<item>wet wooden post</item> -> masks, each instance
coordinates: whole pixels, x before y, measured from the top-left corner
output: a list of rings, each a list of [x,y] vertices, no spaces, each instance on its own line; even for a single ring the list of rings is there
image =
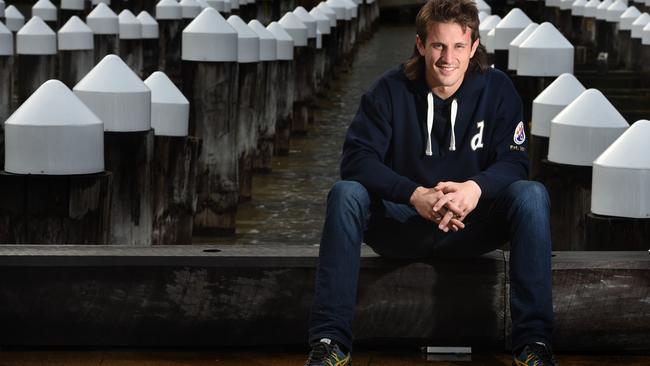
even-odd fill
[[[641,14],[637,7],[631,6],[621,15],[620,20],[618,34],[620,38],[621,46],[621,60],[625,69],[632,70],[637,60],[634,60],[632,56],[632,41],[631,34],[633,21],[637,19]]]
[[[180,4],[174,0],[160,0],[156,6],[156,18],[159,24],[159,39],[158,43],[159,57],[159,70],[163,71],[177,86],[181,86],[181,42],[183,19],[182,8]]]
[[[183,24],[182,29],[186,28],[193,20],[196,17],[201,13],[202,9],[201,5],[195,0],[182,0],[178,3],[181,5],[182,13]]]
[[[336,29],[336,37],[334,42],[335,48],[335,53],[332,65],[332,74],[335,79],[339,69],[343,68],[344,46],[346,39],[348,38],[347,33],[347,23],[349,22],[350,18],[345,5],[338,0],[327,0],[325,4],[336,13],[337,24]],[[338,69],[335,72],[334,68]]]
[[[527,128],[532,116],[532,101],[538,95],[558,76],[564,73],[573,73],[574,49],[570,42],[550,23],[545,22],[538,26],[519,46],[517,53],[517,84],[520,88],[523,105],[525,124]],[[537,149],[532,140],[530,145],[532,171],[537,172],[535,166],[540,164],[540,160],[543,156],[543,148]],[[551,63],[547,62],[549,58],[555,60]]]
[[[104,3],[100,3],[86,16],[86,24],[93,30],[94,36],[94,47],[95,65],[99,62],[106,56],[110,54],[119,54],[119,17]]]
[[[186,245],[192,243],[192,235],[197,196],[196,190],[197,164],[200,151],[200,140],[195,137],[188,137],[189,109],[189,102],[166,75],[161,72],[155,72],[144,82],[152,92],[151,124],[155,134],[154,141],[154,155],[152,172],[153,178],[153,216],[152,245]]]
[[[84,17],[85,0],[61,0],[60,3],[59,14],[59,18],[60,24],[66,24],[71,17],[76,16],[80,18]]]
[[[4,1],[5,0],[0,0],[0,23],[3,23],[4,26],[5,21],[5,17],[4,13],[5,11],[6,5]]]
[[[534,99],[532,105],[531,136],[530,145],[531,169],[531,179],[544,182],[548,179],[548,172],[542,166],[548,154],[549,139],[551,126],[551,120],[580,95],[585,91],[585,87],[570,73],[563,73],[538,95]]]
[[[298,6],[293,12],[303,24],[307,27],[308,39],[308,47],[301,49],[305,54],[305,61],[307,61],[307,66],[304,70],[304,75],[305,79],[304,83],[305,87],[303,97],[303,103],[297,105],[294,102],[294,126],[293,130],[297,132],[307,132],[309,124],[313,123],[313,113],[316,102],[317,72],[318,63],[316,59],[317,49],[317,20],[302,7]]]
[[[237,165],[238,161],[236,138],[238,79],[237,46],[237,33],[214,8],[205,8],[183,32],[182,48],[183,72],[183,93],[190,102],[190,135],[201,138],[203,148],[199,162],[198,180],[197,184],[198,196],[197,212],[194,221],[194,232],[201,234],[234,234],[236,213],[239,194]]]
[[[348,23],[349,31],[348,33],[349,37],[346,43],[345,47],[346,47],[345,51],[347,63],[347,67],[351,67],[353,60],[354,54],[356,50],[358,34],[358,5],[356,0],[341,0],[345,5],[348,13],[350,17],[350,22]]]
[[[307,26],[301,21],[299,17],[292,12],[287,12],[278,22],[293,38],[295,50],[294,61],[295,79],[293,113],[293,123],[291,127],[292,134],[297,133],[306,133],[308,129],[309,117],[309,105],[311,96],[313,92],[312,74],[313,66],[313,51],[308,40],[309,30]],[[313,42],[315,46],[315,22],[313,22]]]
[[[585,47],[585,53],[584,57],[586,60],[587,66],[594,67],[597,60],[596,31],[596,19],[597,9],[600,4],[600,0],[589,0],[584,6],[582,22],[581,25],[582,32],[581,45]]]
[[[576,66],[581,65],[586,63],[586,55],[577,55],[588,44],[587,31],[583,27],[585,7],[587,0],[575,0],[571,6],[571,27],[572,37],[570,40],[576,48]]]
[[[273,9],[272,0],[259,0],[256,5],[256,12],[255,19],[259,21],[260,23],[265,24],[269,24],[273,19]]]
[[[643,50],[642,42],[643,34],[643,29],[646,25],[650,23],[650,14],[644,12],[637,18],[633,21],[632,26],[631,36],[630,51],[630,58],[633,60],[632,69],[633,70],[641,71],[643,67],[642,61],[643,55],[642,56]]]
[[[9,244],[106,244],[110,211],[111,183],[111,173],[104,172],[103,143],[103,125],[101,120],[94,114],[62,83],[56,80],[49,80],[36,90],[6,122],[5,129],[7,139],[5,172],[0,173],[0,229],[0,243]]]
[[[111,218],[109,244],[125,244],[137,246],[146,246],[151,244],[152,232],[151,168],[153,151],[153,132],[151,128],[151,92],[138,76],[117,55],[108,55],[95,66],[74,88],[74,93],[104,122],[105,138],[104,152],[106,169],[113,173],[113,184]]]
[[[4,123],[12,112],[13,82],[13,70],[14,48],[13,33],[2,23],[0,23],[0,170],[4,169]]]
[[[159,48],[158,50],[159,27],[158,22],[146,11],[142,11],[138,14],[137,18],[140,22],[142,26],[143,61],[143,77],[147,77],[159,69]]]
[[[32,6],[32,16],[37,16],[41,18],[52,30],[58,29],[57,18],[58,14],[58,10],[50,0],[39,0]]]
[[[274,94],[277,94],[276,136],[274,147],[274,154],[281,155],[286,155],[289,153],[291,129],[293,122],[293,112],[295,81],[294,56],[294,41],[291,35],[277,22],[271,22],[266,28],[275,36],[277,44],[277,80],[282,81],[275,84]]]
[[[263,85],[263,81],[258,74],[258,64],[260,64],[260,39],[256,32],[252,29],[237,15],[231,15],[226,21],[237,31],[238,37],[237,56],[239,73],[238,80],[239,84],[238,103],[236,137],[238,161],[239,202],[251,200],[252,193],[253,159],[257,147],[258,131],[258,113],[263,109],[263,105],[259,100],[258,88]]]
[[[553,250],[585,250],[589,244],[585,241],[585,215],[590,212],[592,162],[628,128],[628,124],[601,92],[595,89],[588,89],[579,96],[552,119],[549,142],[548,165],[549,174],[545,183],[551,199],[551,221]]]
[[[272,161],[276,131],[278,97],[283,99],[284,95],[279,95],[276,90],[279,81],[278,75],[277,41],[273,33],[266,29],[262,23],[254,19],[247,24],[257,34],[260,39],[260,61],[258,64],[258,76],[260,80],[257,90],[257,96],[255,99],[261,108],[257,108],[257,112],[256,121],[258,138],[253,161],[253,168],[254,172],[268,173],[272,170]]]
[[[142,25],[140,22],[130,10],[126,9],[119,14],[119,44],[120,56],[131,69],[142,79],[143,74],[143,52],[142,29]]]
[[[495,27],[495,67],[507,73],[508,65],[508,53],[510,44],[532,21],[523,11],[518,8],[513,8]]]
[[[617,0],[607,8],[606,21],[609,41],[608,45],[609,61],[609,65],[612,67],[619,68],[623,65],[622,48],[623,43],[618,30],[620,26],[621,16],[627,9],[627,0]]]
[[[323,45],[325,49],[325,74],[327,76],[325,83],[328,85],[334,77],[333,71],[336,60],[336,44],[338,36],[337,20],[337,16],[336,12],[324,2],[319,3],[317,7],[321,12],[327,16],[330,22],[330,34],[323,38]]]
[[[94,53],[93,32],[78,16],[72,16],[58,32],[59,68],[59,78],[64,84],[70,88],[74,87],[94,66]]]
[[[317,28],[317,41],[314,68],[315,66],[315,94],[320,95],[324,95],[324,90],[328,87],[330,79],[328,74],[326,74],[329,38],[331,34],[330,27],[330,19],[319,9],[315,7],[308,13],[316,20]]]
[[[586,241],[588,250],[639,250],[646,251],[650,250],[650,197],[647,193],[650,186],[650,156],[647,143],[650,139],[650,120],[641,120],[636,122],[626,131],[593,162],[593,188],[591,198],[591,213],[587,215],[585,229]]]
[[[494,45],[489,43],[489,33],[494,30],[497,24],[501,21],[501,17],[497,15],[490,15],[482,21],[479,25],[480,43],[485,46],[486,50],[488,54],[488,61],[491,65],[494,61],[493,46]]]
[[[17,71],[16,75],[17,97],[18,104],[22,104],[27,98],[47,80],[55,78],[57,73],[56,66],[56,35],[40,17],[34,16],[18,31],[16,38],[16,52],[17,56],[16,65]]]

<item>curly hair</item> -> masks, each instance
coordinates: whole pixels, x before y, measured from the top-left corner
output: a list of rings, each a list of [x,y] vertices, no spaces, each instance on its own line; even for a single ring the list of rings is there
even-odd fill
[[[480,37],[479,28],[478,10],[473,0],[428,0],[422,7],[418,13],[416,19],[416,33],[423,42],[426,42],[427,32],[430,24],[434,22],[454,22],[462,26],[464,32],[469,27],[471,31],[471,40],[472,44]],[[424,57],[420,54],[415,44],[413,53],[409,59],[404,63],[404,71],[407,77],[411,80],[415,80],[424,77],[425,69]],[[470,71],[486,72],[489,66],[485,47],[480,43],[478,47],[470,61],[468,69]]]

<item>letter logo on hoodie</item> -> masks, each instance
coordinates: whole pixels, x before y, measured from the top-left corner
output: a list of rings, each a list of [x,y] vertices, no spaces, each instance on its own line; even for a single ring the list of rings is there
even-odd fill
[[[477,122],[478,133],[472,137],[471,142],[471,147],[474,151],[480,148],[483,148],[483,144],[482,140],[484,127],[484,121],[479,121],[481,122]]]

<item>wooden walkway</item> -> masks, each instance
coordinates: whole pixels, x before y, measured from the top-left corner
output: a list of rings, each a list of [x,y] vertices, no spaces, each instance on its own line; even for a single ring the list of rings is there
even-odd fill
[[[302,366],[305,360],[305,355],[299,351],[285,352],[281,353],[254,351],[205,352],[173,351],[168,352],[152,351],[81,351],[0,351],[0,366],[137,366],[284,366]],[[399,352],[359,351],[354,354],[353,362],[354,366],[410,366],[414,365],[433,366],[510,366],[511,358],[506,354],[474,354],[471,361],[426,361],[418,352]],[[564,366],[581,366],[600,365],[633,366],[650,365],[650,356],[566,355],[558,355],[558,362]]]

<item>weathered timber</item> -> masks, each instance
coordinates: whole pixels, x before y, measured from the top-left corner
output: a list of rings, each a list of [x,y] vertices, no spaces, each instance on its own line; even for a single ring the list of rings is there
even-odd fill
[[[158,43],[159,51],[159,70],[164,72],[177,86],[181,86],[181,57],[182,19],[158,19],[160,35]]]
[[[99,63],[106,55],[113,54],[120,54],[119,45],[120,45],[119,38],[119,34],[94,34],[94,48],[95,64]]]
[[[31,55],[19,54],[16,58],[15,66],[17,70],[16,77],[16,90],[18,106],[24,102],[32,93],[46,81],[56,77],[56,55]]]
[[[273,1],[269,0],[261,0],[256,3],[256,13],[254,19],[256,19],[265,26],[269,24],[273,19]]]
[[[294,52],[295,86],[294,90],[293,121],[291,129],[292,133],[306,133],[308,130],[308,126],[311,118],[313,118],[313,107],[315,95],[315,60],[316,42],[315,38],[309,38],[307,47],[295,47]]]
[[[304,344],[313,291],[313,280],[318,248],[311,246],[287,246],[281,244],[250,247],[240,246],[175,246],[150,248],[106,247],[0,246],[0,276],[13,279],[2,284],[0,300],[4,305],[0,317],[5,331],[0,336],[1,345],[56,346],[68,345],[107,346],[224,346]],[[377,256],[364,246],[362,250],[359,293],[353,330],[357,341],[362,343],[420,345],[425,344],[458,345],[503,350],[510,335],[509,308],[508,253],[494,252],[472,259],[438,259],[416,262],[389,261]],[[557,351],[610,352],[649,351],[650,305],[647,301],[650,289],[650,252],[556,252],[552,267],[555,317],[554,346]]]
[[[196,181],[197,163],[201,148],[201,141],[194,137],[154,136],[153,184],[153,218],[152,245],[191,245],[194,216],[196,209]]]
[[[152,39],[143,39],[142,42],[142,77],[145,78],[151,75],[151,74],[159,69],[158,65],[159,59],[159,47],[158,49],[159,42],[157,38]]]
[[[276,130],[276,136],[274,150],[275,154],[285,155],[289,153],[289,144],[291,132],[291,127],[293,123],[293,112],[295,80],[294,76],[295,70],[293,63],[295,62],[282,60],[278,62],[278,80],[283,82],[276,83],[276,92],[278,96]]]
[[[641,219],[618,217],[605,216],[592,213],[588,213],[586,217],[585,228],[586,242],[589,243],[591,250],[635,250],[646,251],[650,250],[650,219]]]
[[[265,61],[258,64],[258,73],[263,76],[263,87],[258,87],[258,97],[255,99],[259,101],[264,105],[258,113],[258,137],[253,164],[253,170],[256,172],[269,173],[272,169],[272,160],[276,130],[278,99],[284,96],[279,96],[276,92],[277,84],[279,83],[278,76],[279,61]]]
[[[233,234],[235,229],[235,218],[239,194],[237,165],[238,159],[236,140],[238,106],[237,105],[239,66],[237,62],[197,62],[183,61],[183,93],[190,102],[190,135],[200,138],[203,142],[202,154],[199,159],[197,177],[198,203],[193,229],[198,233]]]
[[[0,121],[3,121],[0,124],[0,170],[4,169],[4,123],[11,114],[12,112],[13,84],[13,56],[0,56]]]
[[[59,51],[59,79],[70,88],[73,88],[95,65],[94,51],[92,50],[81,50]]]
[[[113,184],[111,222],[109,243],[115,245],[126,245],[143,246],[151,245],[152,233],[152,198],[151,191],[152,177],[151,172],[153,153],[153,130],[133,132],[105,132],[105,168],[113,173]]]
[[[261,62],[239,64],[238,109],[238,116],[236,136],[238,157],[239,161],[238,166],[238,171],[239,201],[251,200],[252,194],[253,159],[257,145],[259,112],[263,109],[263,102],[259,98],[258,90],[263,88],[263,81],[258,74],[258,66]]]
[[[120,39],[119,44],[119,49],[121,57],[124,61],[140,78],[143,78],[143,39]]]
[[[0,172],[0,215],[0,244],[108,244],[112,176],[110,172],[86,175],[64,175],[60,176],[44,175],[23,175]]]

